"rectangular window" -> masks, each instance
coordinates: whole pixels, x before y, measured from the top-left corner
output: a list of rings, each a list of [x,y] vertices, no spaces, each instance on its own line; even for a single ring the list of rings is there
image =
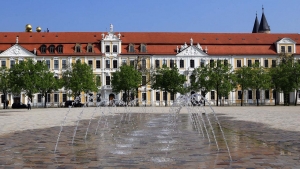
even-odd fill
[[[101,68],[101,64],[100,60],[96,60],[96,67],[97,69]]]
[[[285,46],[281,46],[281,53],[285,53]]]
[[[167,92],[163,92],[163,100],[167,100]]]
[[[194,60],[190,60],[190,67],[193,68],[195,67]]]
[[[211,91],[211,100],[215,100],[215,91]]]
[[[13,68],[15,65],[15,60],[10,60],[10,68]]]
[[[42,95],[40,94],[38,94],[38,101],[37,99],[38,103],[40,103],[42,102]]]
[[[62,69],[66,69],[66,60],[62,60]]]
[[[174,60],[170,60],[170,68],[173,68],[174,66]]]
[[[160,67],[160,61],[159,60],[155,60],[155,67],[158,68]]]
[[[105,50],[107,54],[108,53],[110,52],[110,45],[106,45],[105,48],[107,49]]]
[[[142,98],[145,102],[146,100],[146,93],[142,93]]]
[[[184,68],[184,60],[180,60],[180,68]]]
[[[201,60],[200,66],[203,67],[204,67],[205,61],[203,60]]]
[[[110,76],[106,76],[106,85],[110,85]]]
[[[110,68],[110,60],[106,60],[106,68]]]
[[[117,47],[117,45],[113,45],[113,53],[117,53],[118,52]]]
[[[146,84],[146,76],[142,76],[142,85],[145,86]]]
[[[6,67],[6,61],[2,60],[1,63],[1,67]]]
[[[272,60],[272,67],[276,67],[276,60]]]
[[[175,100],[175,95],[171,93],[170,96],[170,100]]]
[[[59,102],[59,95],[58,94],[54,94],[54,102]]]
[[[292,46],[288,46],[288,53],[292,53]]]
[[[127,60],[122,60],[122,65],[127,65]]]
[[[270,99],[269,96],[269,90],[265,90],[265,99]]]
[[[255,64],[259,65],[259,60],[255,60]]]
[[[92,69],[93,67],[93,61],[92,60],[88,60],[88,64]]]
[[[163,65],[167,66],[167,60],[164,59],[163,61]]]
[[[51,100],[51,95],[49,94],[47,94],[47,102],[50,102]]]
[[[62,96],[63,98],[63,102],[66,102],[67,100],[67,94],[64,93]]]
[[[50,60],[46,60],[46,64],[48,67],[49,70],[50,68]]]
[[[156,92],[156,101],[160,101],[160,92]]]
[[[118,64],[117,60],[113,60],[113,68],[118,68]]]
[[[248,90],[248,99],[252,99],[252,90]]]
[[[248,60],[248,67],[252,67],[252,60]]]
[[[238,91],[238,99],[241,100],[242,98],[242,91]]]
[[[134,62],[135,64],[134,60],[130,60],[130,66],[134,66],[133,67],[135,66]]]
[[[227,68],[228,64],[228,60],[224,60],[224,66],[226,66]]]
[[[264,67],[266,67],[267,69],[268,65],[268,60],[264,60]]]
[[[214,67],[214,60],[211,59],[210,62],[210,66],[213,67]]]
[[[218,67],[221,66],[221,60],[217,60],[217,65]]]
[[[241,67],[241,60],[237,60],[237,67]]]
[[[55,70],[59,69],[59,60],[54,60],[54,69],[57,69]]]
[[[146,59],[143,59],[142,62],[142,69],[144,69],[145,71],[146,67]]]

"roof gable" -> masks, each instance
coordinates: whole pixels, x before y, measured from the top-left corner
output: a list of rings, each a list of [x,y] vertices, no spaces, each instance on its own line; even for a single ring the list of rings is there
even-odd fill
[[[27,49],[24,48],[18,44],[16,44],[12,46],[0,54],[0,57],[34,57],[37,55],[35,55],[27,50]]]
[[[180,51],[176,56],[209,56],[204,52],[200,49],[200,48],[193,45],[190,46],[185,48]]]

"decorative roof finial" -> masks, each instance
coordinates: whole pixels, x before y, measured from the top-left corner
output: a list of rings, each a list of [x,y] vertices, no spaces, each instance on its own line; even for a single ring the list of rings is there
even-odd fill
[[[264,13],[264,8],[262,4],[262,13]]]
[[[18,35],[16,38],[16,43],[18,43]]]
[[[113,32],[113,26],[114,25],[110,24],[110,32]]]
[[[193,39],[191,37],[190,41],[192,47],[193,44]]]

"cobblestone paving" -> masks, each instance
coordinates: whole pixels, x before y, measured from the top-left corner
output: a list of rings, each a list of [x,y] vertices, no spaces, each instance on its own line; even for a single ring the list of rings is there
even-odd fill
[[[190,122],[186,110],[182,110],[176,127],[171,129],[167,124],[168,108],[144,109],[132,107],[131,112],[140,112],[125,116],[121,114],[104,116],[99,123],[99,115],[107,114],[111,111],[122,113],[124,109],[105,110],[95,113],[95,108],[88,108],[82,113],[82,109],[72,109],[68,114],[58,146],[57,152],[54,154],[54,149],[60,129],[60,125],[69,109],[50,109],[16,110],[0,111],[1,134],[0,139],[0,168],[103,168],[107,169],[116,168],[242,168],[300,168],[299,151],[299,113],[297,108],[273,107],[247,107],[243,108],[235,107],[212,107],[216,112],[224,129],[226,138],[228,141],[233,161],[231,163],[219,130],[215,130],[221,151],[217,152],[215,143],[208,144],[208,140],[203,138]],[[79,115],[82,119],[79,124],[74,145],[71,144],[76,122]],[[84,139],[89,121],[93,116],[86,140]],[[94,132],[98,124],[100,127],[95,136]],[[291,115],[295,118],[284,118]],[[157,114],[161,111],[165,114]]]

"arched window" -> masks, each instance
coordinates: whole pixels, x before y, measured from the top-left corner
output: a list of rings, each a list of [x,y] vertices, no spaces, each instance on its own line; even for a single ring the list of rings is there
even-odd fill
[[[89,44],[87,47],[87,51],[88,53],[92,53],[93,51],[93,46]]]
[[[63,46],[62,45],[58,45],[57,48],[57,53],[63,53]]]
[[[55,54],[55,46],[54,45],[50,45],[49,48],[49,53],[53,54],[54,52]]]
[[[47,49],[46,45],[41,45],[40,50],[40,52],[44,54],[45,52],[46,54],[46,47]]]
[[[133,53],[135,52],[134,48],[134,44],[129,44],[128,51],[128,52]]]
[[[80,44],[76,44],[75,47],[75,52],[77,53],[81,53],[81,45]]]
[[[143,53],[147,52],[146,47],[146,45],[145,44],[141,44],[140,48],[140,52],[144,52]]]

